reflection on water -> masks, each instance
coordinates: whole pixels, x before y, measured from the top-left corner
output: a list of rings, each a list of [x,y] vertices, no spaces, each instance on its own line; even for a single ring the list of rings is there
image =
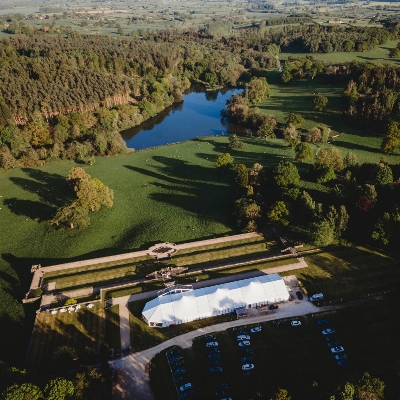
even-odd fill
[[[184,95],[184,101],[173,105],[154,117],[146,121],[142,124],[138,126],[122,132],[121,134],[129,148],[133,148],[138,150],[193,139],[199,136],[219,135],[227,133],[227,125],[222,123],[220,112],[225,106],[227,101],[232,95],[241,92],[237,89],[223,90],[225,91],[203,92],[194,92]],[[236,129],[243,131],[243,128],[236,127]]]

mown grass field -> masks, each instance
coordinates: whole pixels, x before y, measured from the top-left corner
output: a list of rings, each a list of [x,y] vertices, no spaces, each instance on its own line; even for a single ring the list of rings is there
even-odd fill
[[[205,343],[202,337],[195,341],[193,347],[181,351],[196,394],[195,399],[212,398],[215,392],[213,383],[225,383],[229,385],[228,392],[234,399],[243,400],[258,398],[260,393],[264,398],[271,398],[278,388],[286,388],[294,400],[312,399],[319,400],[325,398],[339,385],[347,381],[356,382],[365,371],[386,381],[385,399],[396,399],[399,377],[398,355],[400,349],[393,323],[393,315],[396,311],[396,303],[391,299],[384,301],[373,301],[329,314],[308,316],[299,318],[302,323],[301,327],[291,327],[288,321],[285,327],[276,328],[275,322],[262,323],[262,332],[251,334],[252,355],[256,373],[252,376],[244,378],[241,368],[240,358],[234,330],[216,334],[221,356],[220,362],[224,372],[217,377],[213,377],[209,372]],[[151,361],[151,383],[157,399],[171,400],[176,398],[176,391],[165,353],[162,352]],[[352,365],[346,367],[338,367],[321,332],[324,327],[317,324],[318,318],[328,318],[330,327],[336,330],[337,339],[343,347]]]
[[[97,301],[92,309],[87,309],[84,305],[78,312],[72,312],[58,313],[53,315],[49,312],[44,312],[37,314],[35,326],[30,347],[29,356],[26,361],[29,366],[37,366],[50,367],[53,359],[54,351],[61,346],[66,346],[74,348],[78,357],[84,354],[86,346],[94,352],[98,352],[100,345],[105,344],[105,315],[103,305]],[[108,329],[114,333],[116,329],[115,326],[116,318],[108,316]],[[115,336],[110,333],[110,338]],[[114,331],[110,328],[114,325]]]
[[[309,267],[294,272],[310,296],[311,294],[323,292],[325,297],[325,305],[333,304],[348,300],[361,298],[389,291],[397,290],[400,284],[400,272],[396,256],[386,254],[377,250],[366,247],[346,247],[339,246],[326,248],[318,252],[306,254],[305,259]],[[292,274],[289,272],[282,272],[282,276]]]

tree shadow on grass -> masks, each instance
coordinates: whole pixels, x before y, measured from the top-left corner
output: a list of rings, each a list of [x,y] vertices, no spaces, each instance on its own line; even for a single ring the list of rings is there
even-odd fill
[[[52,218],[56,212],[56,208],[44,203],[38,201],[26,200],[22,200],[15,198],[9,198],[4,200],[4,204],[8,207],[10,211],[16,215],[25,216],[29,218],[37,221],[42,220],[48,220]]]
[[[27,190],[37,193],[41,200],[59,207],[65,205],[66,201],[69,201],[68,197],[73,198],[74,192],[70,184],[66,181],[66,177],[61,175],[48,173],[38,169],[28,168],[22,168],[22,171],[25,172],[27,176],[34,180],[28,182]],[[24,190],[26,188],[21,186]]]
[[[96,354],[104,340],[104,326],[105,322],[103,316],[96,312],[85,309],[81,309],[75,313],[58,313],[53,315],[48,312],[43,312],[39,314],[35,324],[34,331],[27,360],[27,364],[31,367],[41,367],[50,371],[55,367],[54,356],[56,350],[63,346],[67,346],[72,348],[76,351],[76,355],[80,358],[84,356],[86,347],[91,348]]]
[[[354,150],[370,152],[377,154],[377,150],[378,149],[367,146],[359,144],[341,141],[342,140],[336,140],[332,141],[333,146],[338,146],[342,148],[345,148],[349,150]]]

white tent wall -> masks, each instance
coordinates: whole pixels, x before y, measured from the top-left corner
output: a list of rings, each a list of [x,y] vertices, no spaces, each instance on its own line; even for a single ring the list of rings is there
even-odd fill
[[[203,288],[176,293],[166,293],[146,303],[142,313],[144,319],[150,326],[165,327],[228,313],[233,312],[236,308],[243,307],[247,308],[260,306],[284,301],[288,301],[289,297],[288,291],[282,278],[277,274],[271,274],[249,279],[241,280]]]

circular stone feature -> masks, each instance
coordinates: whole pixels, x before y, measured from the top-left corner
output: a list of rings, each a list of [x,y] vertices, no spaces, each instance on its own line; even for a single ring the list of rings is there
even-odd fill
[[[176,247],[177,246],[173,243],[164,242],[164,243],[157,244],[149,248],[148,252],[147,254],[156,258],[162,258],[169,257],[177,251]]]

